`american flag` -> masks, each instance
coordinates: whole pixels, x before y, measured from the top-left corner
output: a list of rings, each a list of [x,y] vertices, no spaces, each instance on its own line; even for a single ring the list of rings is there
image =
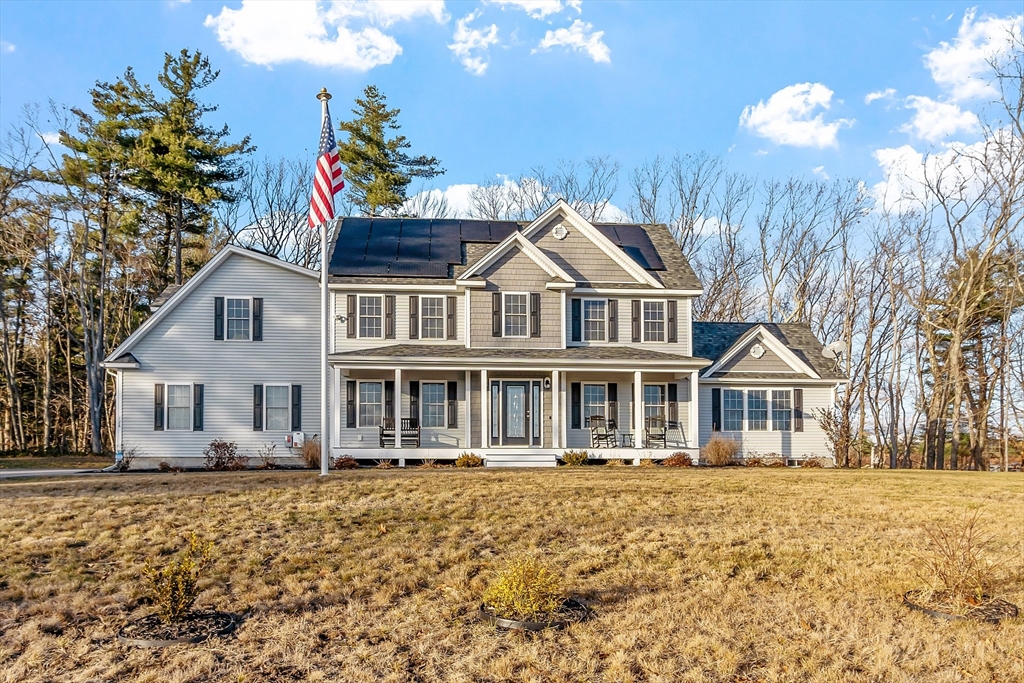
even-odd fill
[[[315,173],[308,222],[310,228],[314,228],[326,221],[334,218],[334,195],[344,187],[339,153],[328,109],[325,102],[320,144]]]

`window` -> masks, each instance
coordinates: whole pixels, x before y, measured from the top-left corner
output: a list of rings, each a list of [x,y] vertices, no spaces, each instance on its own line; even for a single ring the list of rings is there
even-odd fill
[[[602,384],[583,384],[583,409],[584,427],[589,427],[589,418],[594,415],[606,416],[606,385]]]
[[[422,401],[422,427],[445,427],[445,383],[423,383],[421,391]]]
[[[383,412],[383,386],[381,382],[359,382],[359,427],[375,427],[380,426]]]
[[[723,431],[742,431],[743,427],[743,390],[725,389],[723,392],[723,400],[724,420]]]
[[[359,337],[374,338],[381,338],[383,335],[383,308],[382,297],[378,296],[359,296]]]
[[[646,341],[660,342],[665,341],[665,325],[664,302],[660,301],[643,301],[643,340]]]
[[[666,390],[665,385],[644,385],[644,417],[665,416],[665,402]]]
[[[605,341],[606,337],[606,301],[602,300],[583,300],[583,323],[584,341]]]
[[[491,387],[491,412],[490,410],[491,424],[490,437],[493,442],[497,442],[499,438],[500,414],[500,386],[498,382],[492,382]]]
[[[763,431],[767,430],[768,411],[767,390],[748,390],[747,395],[747,408],[748,430],[755,431]]]
[[[227,299],[227,340],[250,340],[250,299]]]
[[[528,294],[504,294],[504,337],[528,337]]]
[[[290,385],[265,385],[265,431],[287,431],[290,427]]]
[[[792,408],[791,391],[787,390],[772,390],[772,417],[773,431],[791,431]]]
[[[191,407],[192,390],[191,385],[167,385],[167,430],[192,430],[192,414]]]
[[[444,297],[421,297],[421,339],[441,339],[445,338],[445,315]]]

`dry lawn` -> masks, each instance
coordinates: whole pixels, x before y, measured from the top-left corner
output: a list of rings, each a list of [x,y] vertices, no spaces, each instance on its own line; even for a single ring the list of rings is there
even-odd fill
[[[923,544],[922,523],[952,519],[979,505],[1006,563],[999,576],[1001,595],[1024,607],[1024,577],[1021,560],[1024,477],[1018,474],[593,467],[552,471],[343,471],[323,480],[310,473],[132,474],[117,477],[0,483],[0,681],[234,681],[858,681],[1024,681],[1024,618],[1000,625],[938,621],[903,608],[899,595],[918,584],[911,571],[913,549]],[[198,605],[248,614],[234,637],[154,651],[121,647],[113,637],[124,620],[150,612],[140,600],[139,572],[146,557],[177,552],[192,529],[215,542],[218,553]],[[537,552],[564,569],[566,582],[595,607],[595,618],[561,632],[500,633],[475,619],[480,596],[492,572],[513,553]]]

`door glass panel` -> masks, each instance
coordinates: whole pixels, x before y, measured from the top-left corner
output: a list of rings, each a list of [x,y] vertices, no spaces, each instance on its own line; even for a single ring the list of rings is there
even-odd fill
[[[506,436],[509,438],[526,438],[525,413],[525,402],[526,394],[524,385],[508,385],[506,388]]]
[[[532,386],[532,398],[531,427],[533,437],[539,444],[540,434],[540,418],[541,412],[540,408],[541,404],[540,393],[540,383],[534,382]]]

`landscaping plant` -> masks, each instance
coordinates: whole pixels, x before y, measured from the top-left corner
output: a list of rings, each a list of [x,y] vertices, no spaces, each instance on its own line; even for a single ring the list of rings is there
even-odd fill
[[[736,441],[716,434],[712,436],[702,450],[702,456],[705,463],[710,466],[722,467],[730,464],[739,452],[739,446]]]
[[[248,457],[238,454],[236,443],[217,438],[211,441],[203,452],[205,459],[205,468],[209,470],[242,470],[246,468],[248,461]]]
[[[521,620],[534,620],[556,612],[565,602],[565,594],[562,588],[559,574],[534,557],[523,556],[512,559],[498,574],[484,592],[483,601],[499,618]]]
[[[589,458],[589,453],[585,450],[565,450],[561,456],[561,459],[564,464],[568,466],[582,466],[586,464]]]
[[[306,467],[313,469],[319,469],[321,465],[321,445],[318,435],[306,440],[301,448],[301,456]]]
[[[257,469],[276,469],[278,465],[276,458],[276,444],[272,443],[262,443],[257,449],[257,454],[261,462]]]
[[[181,620],[188,614],[200,592],[198,586],[202,573],[211,560],[213,549],[213,541],[202,542],[194,532],[189,537],[188,545],[180,556],[162,568],[156,568],[151,561],[147,561],[143,569],[143,575],[147,589],[147,594],[157,609],[157,613],[164,624]]]
[[[693,463],[690,455],[684,452],[677,452],[662,461],[662,465],[670,467],[691,467]]]
[[[465,468],[470,468],[483,467],[484,463],[483,459],[475,454],[470,452],[462,452],[456,460],[456,467]]]
[[[358,469],[358,463],[356,459],[346,454],[333,460],[333,469]]]

